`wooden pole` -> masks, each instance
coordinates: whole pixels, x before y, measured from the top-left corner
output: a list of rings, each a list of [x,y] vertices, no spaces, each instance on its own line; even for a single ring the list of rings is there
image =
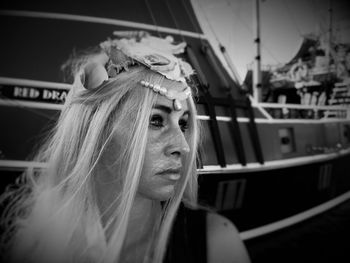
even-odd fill
[[[253,97],[257,102],[261,102],[262,100],[262,88],[261,67],[261,57],[260,24],[260,0],[254,0],[254,10],[253,21],[255,37],[254,39],[255,51],[254,65],[253,72]]]

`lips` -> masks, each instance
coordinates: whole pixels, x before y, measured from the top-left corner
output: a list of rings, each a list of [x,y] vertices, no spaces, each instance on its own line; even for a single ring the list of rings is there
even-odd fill
[[[158,173],[156,173],[164,178],[171,180],[179,180],[181,176],[180,173],[180,168],[171,168],[164,170]]]

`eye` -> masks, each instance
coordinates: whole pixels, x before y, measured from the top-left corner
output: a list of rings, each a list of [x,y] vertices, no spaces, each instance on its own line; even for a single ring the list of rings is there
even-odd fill
[[[162,116],[158,115],[152,115],[149,122],[149,125],[154,128],[160,128],[164,127],[164,121]]]
[[[180,130],[181,128],[182,132],[186,132],[186,129],[187,131],[189,127],[188,123],[188,120],[184,119],[181,119],[179,122]]]

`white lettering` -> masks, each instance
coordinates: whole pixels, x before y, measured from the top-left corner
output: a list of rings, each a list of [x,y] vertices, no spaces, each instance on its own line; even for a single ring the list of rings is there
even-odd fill
[[[41,100],[50,100],[55,101],[64,102],[68,94],[68,91],[61,91],[45,89],[42,89],[42,93],[41,95],[41,90],[35,88],[31,88],[21,87],[15,86],[13,90],[13,96],[16,98],[27,98],[36,99],[40,97],[40,95],[42,96]]]
[[[68,92],[62,92],[60,98],[61,101],[64,102],[67,96]]]
[[[54,100],[58,100],[59,98],[59,92],[55,91],[52,91],[52,99]]]
[[[30,88],[29,97],[32,98],[38,98],[40,94],[41,93],[37,90],[33,88],[31,90]]]
[[[22,88],[18,87],[15,87],[14,90],[14,97],[21,97],[22,93]]]
[[[50,99],[52,96],[51,92],[48,90],[44,89],[43,94],[43,99]]]
[[[39,95],[39,91],[33,88],[17,87],[15,87],[14,90],[14,97],[29,98],[37,98]]]

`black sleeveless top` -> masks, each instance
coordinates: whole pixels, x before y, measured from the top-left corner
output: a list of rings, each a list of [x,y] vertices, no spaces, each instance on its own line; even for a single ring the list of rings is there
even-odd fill
[[[207,232],[206,219],[207,211],[200,209],[196,210],[188,208],[181,204],[178,211],[169,239],[168,247],[164,263],[207,263],[207,247],[206,243],[207,241],[206,230]]]

